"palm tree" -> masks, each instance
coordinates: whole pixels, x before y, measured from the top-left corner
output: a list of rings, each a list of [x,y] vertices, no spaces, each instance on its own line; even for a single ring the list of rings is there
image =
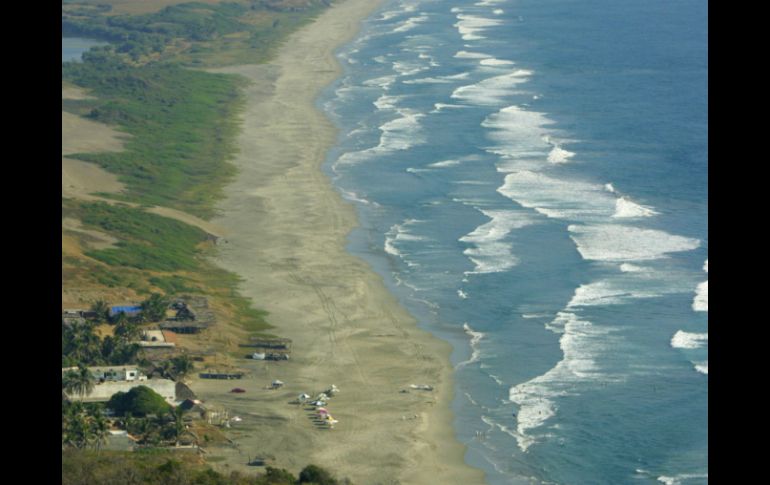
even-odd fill
[[[169,300],[165,297],[156,293],[152,293],[150,297],[141,303],[142,315],[147,321],[158,321],[163,319],[169,304]]]
[[[176,378],[178,380],[182,378],[189,373],[194,369],[194,365],[192,359],[188,355],[184,354],[174,358],[172,360],[173,367]]]
[[[140,336],[140,332],[139,328],[136,324],[132,323],[126,319],[116,324],[114,332],[115,336],[126,342],[137,340]],[[122,316],[126,314],[121,313]]]
[[[98,336],[94,333],[92,324],[86,322],[82,323],[76,323],[69,327],[63,328],[62,341],[62,354],[65,355],[78,362],[90,363],[94,363],[100,360],[101,354],[101,342]]]
[[[90,415],[90,439],[96,446],[97,450],[99,450],[101,446],[105,441],[108,434],[108,424],[107,420],[99,410],[95,410],[93,414]]]
[[[99,299],[92,304],[90,311],[97,313],[93,320],[98,323],[102,323],[108,321],[109,317],[109,312],[110,308],[108,303],[105,300]]]
[[[156,370],[160,372],[162,377],[168,379],[173,379],[174,375],[174,371],[175,367],[173,361],[169,360],[161,361],[157,367],[156,365]]]
[[[93,390],[95,385],[95,379],[93,375],[87,367],[80,365],[77,371],[71,370],[66,373],[62,378],[62,387],[65,392],[69,394],[74,394],[83,397],[90,394]]]

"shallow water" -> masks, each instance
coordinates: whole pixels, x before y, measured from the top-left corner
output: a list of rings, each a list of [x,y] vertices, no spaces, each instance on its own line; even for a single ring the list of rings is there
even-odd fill
[[[92,47],[102,45],[106,45],[107,43],[99,40],[73,37],[62,37],[62,62],[71,61],[71,60],[78,61],[82,60],[82,54],[87,51]]]

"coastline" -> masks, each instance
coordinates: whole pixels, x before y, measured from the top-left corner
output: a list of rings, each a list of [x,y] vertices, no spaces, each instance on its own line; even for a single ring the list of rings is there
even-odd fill
[[[294,340],[291,362],[242,361],[250,375],[241,385],[249,391],[238,398],[227,392],[233,383],[193,380],[192,385],[202,399],[220,403],[244,419],[229,433],[237,446],[211,465],[224,470],[254,471],[246,464],[251,456],[275,456],[274,466],[295,472],[312,462],[356,483],[484,483],[483,472],[464,464],[465,446],[456,440],[450,406],[454,396],[448,343],[418,328],[416,322],[385,287],[380,277],[363,261],[346,252],[347,236],[357,223],[353,206],[342,199],[320,167],[335,140],[336,128],[314,105],[319,93],[343,72],[333,52],[357,33],[361,22],[381,4],[381,0],[346,0],[331,7],[311,23],[292,35],[269,64],[231,67],[216,71],[240,74],[250,79],[238,142],[240,151],[234,161],[240,173],[226,189],[226,198],[219,206],[222,215],[211,221],[228,232],[228,243],[220,247],[217,264],[242,276],[241,292],[267,311],[276,333]],[[288,403],[299,394],[319,392],[334,384],[342,391],[326,406],[340,423],[332,430],[316,426],[306,408]],[[274,378],[287,382],[284,388],[275,392],[262,388]],[[433,385],[433,392],[410,389],[410,384]]]

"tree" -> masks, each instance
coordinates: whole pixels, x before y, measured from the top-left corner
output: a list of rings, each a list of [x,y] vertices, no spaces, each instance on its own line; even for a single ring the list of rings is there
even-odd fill
[[[280,469],[269,466],[267,466],[262,480],[267,484],[274,485],[294,485],[298,480],[288,471],[284,469]]]
[[[109,321],[109,312],[110,308],[108,304],[105,300],[99,299],[91,305],[90,311],[96,313],[92,320],[97,323],[103,323]]]
[[[165,318],[166,311],[168,308],[170,302],[167,298],[157,293],[152,293],[151,296],[141,303],[142,314],[145,320],[150,322],[159,321]]]
[[[62,355],[68,357],[69,360],[85,364],[95,364],[101,362],[101,342],[98,336],[94,333],[93,324],[86,322],[81,323],[74,323],[70,326],[62,325]]]
[[[62,407],[62,445],[81,449],[95,445],[98,449],[104,441],[108,433],[108,424],[99,407],[94,405],[85,405],[79,402],[67,403]]]
[[[333,478],[330,472],[318,466],[312,464],[305,467],[300,473],[298,483],[311,483],[317,485],[338,485],[337,480]]]
[[[117,415],[121,416],[129,412],[134,416],[146,416],[150,414],[161,416],[170,411],[172,407],[165,401],[163,397],[147,386],[137,386],[127,392],[119,392],[113,395],[107,403],[107,407],[113,410]]]
[[[87,367],[80,365],[77,371],[73,370],[67,371],[62,378],[62,389],[68,394],[74,394],[80,396],[81,398],[87,396],[93,391],[95,384],[95,379],[93,375]]]
[[[189,373],[194,369],[194,364],[192,360],[189,356],[185,354],[172,358],[171,361],[175,378],[175,380],[182,378]]]
[[[135,324],[130,322],[126,319],[116,324],[114,332],[115,336],[123,343],[138,340],[140,335],[140,331],[139,327]],[[121,315],[125,315],[123,312]]]

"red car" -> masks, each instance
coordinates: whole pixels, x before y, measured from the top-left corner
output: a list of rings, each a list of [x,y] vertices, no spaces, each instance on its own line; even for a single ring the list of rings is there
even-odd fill
[[[244,389],[240,388],[234,388],[229,392],[234,393],[245,393],[246,391]]]

